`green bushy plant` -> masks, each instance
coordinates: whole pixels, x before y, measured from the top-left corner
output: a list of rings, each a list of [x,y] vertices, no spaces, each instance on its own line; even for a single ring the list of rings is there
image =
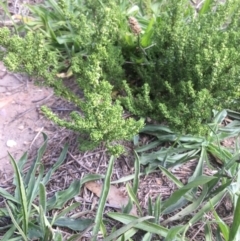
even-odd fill
[[[207,130],[201,125],[211,119],[211,109],[232,108],[238,108],[239,90],[239,75],[240,71],[239,64],[240,59],[239,38],[239,21],[240,7],[238,1],[227,1],[224,5],[219,5],[213,10],[197,15],[192,11],[189,10],[186,17],[186,1],[168,1],[164,8],[164,12],[156,16],[154,27],[153,41],[155,45],[145,51],[144,63],[132,65],[131,69],[138,77],[138,87],[125,82],[124,86],[127,96],[121,100],[132,113],[143,116],[149,116],[159,121],[166,120],[170,127],[179,132],[203,133]],[[205,1],[209,3],[214,1]],[[188,8],[192,8],[189,4]]]
[[[103,141],[113,154],[119,154],[123,152],[123,147],[116,144],[116,140],[128,140],[143,127],[143,121],[136,121],[132,118],[126,119],[122,119],[123,109],[118,101],[112,101],[112,96],[113,88],[119,86],[123,78],[124,74],[122,67],[123,59],[121,52],[121,48],[115,44],[118,38],[118,20],[114,10],[116,6],[113,2],[105,7],[101,5],[98,1],[90,1],[85,4],[83,8],[77,7],[75,1],[68,2],[51,0],[45,2],[43,6],[30,7],[34,16],[31,21],[19,27],[18,32],[27,31],[24,38],[17,35],[11,35],[9,30],[5,28],[0,29],[0,36],[2,36],[0,43],[6,50],[3,54],[3,59],[6,66],[12,71],[26,72],[27,74],[36,76],[42,79],[47,84],[55,88],[56,93],[64,97],[78,106],[82,113],[75,112],[70,115],[70,120],[62,120],[45,107],[42,109],[45,114],[61,126],[65,126],[73,130],[89,134],[90,142],[85,144],[89,147],[94,147]],[[61,76],[60,71],[66,71],[73,75],[79,87],[84,93],[84,99],[77,96],[65,86],[66,82],[56,77]]]
[[[0,29],[0,44],[6,49],[2,57],[7,67],[13,71],[24,71],[31,75],[36,75],[55,88],[56,92],[75,104],[84,112],[81,116],[77,113],[71,113],[70,120],[61,120],[47,109],[43,107],[43,112],[59,124],[75,130],[88,133],[91,139],[97,146],[103,140],[110,148],[116,139],[128,139],[141,129],[143,123],[132,119],[126,120],[121,118],[123,111],[121,104],[132,113],[138,116],[147,117],[160,121],[166,121],[170,127],[179,132],[206,133],[206,128],[203,124],[211,119],[211,109],[230,108],[238,108],[239,70],[239,47],[238,40],[240,36],[238,17],[239,17],[239,3],[235,0],[222,5],[213,6],[214,1],[207,0],[197,15],[193,8],[188,1],[153,1],[140,1],[134,4],[126,0],[103,0],[79,1],[75,0],[67,1],[46,0],[43,5],[30,7],[32,16],[30,20],[21,25],[16,29],[22,34],[26,34],[24,38],[14,35],[10,35],[5,28]],[[65,87],[66,81],[56,77],[68,76],[72,74],[79,87],[84,93],[84,98],[81,98]],[[120,153],[119,145],[115,147],[114,153]],[[137,27],[133,28],[133,18]],[[33,40],[34,34],[38,40]]]

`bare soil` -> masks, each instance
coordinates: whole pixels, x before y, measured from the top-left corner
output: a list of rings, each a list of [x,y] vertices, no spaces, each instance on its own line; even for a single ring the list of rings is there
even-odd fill
[[[52,123],[48,121],[39,114],[39,109],[41,105],[48,103],[48,104],[53,103],[56,98],[53,95],[53,91],[49,88],[36,86],[29,80],[27,76],[8,73],[2,62],[0,62],[0,151],[0,183],[8,177],[12,170],[9,160],[9,152],[15,159],[19,159],[22,154],[26,151],[36,150],[39,146],[42,140],[41,132],[46,132],[47,135],[52,130],[56,129]]]

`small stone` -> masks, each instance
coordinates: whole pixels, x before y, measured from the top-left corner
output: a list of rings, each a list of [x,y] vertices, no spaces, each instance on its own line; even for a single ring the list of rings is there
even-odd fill
[[[7,146],[11,148],[17,145],[17,143],[13,140],[8,140],[6,144]]]

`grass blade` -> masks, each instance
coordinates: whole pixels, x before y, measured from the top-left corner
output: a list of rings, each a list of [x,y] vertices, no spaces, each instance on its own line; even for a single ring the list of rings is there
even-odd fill
[[[138,155],[135,151],[134,154],[135,152],[135,158],[136,156],[135,160],[134,165],[135,174],[133,182],[133,191],[135,194],[136,196],[139,185],[140,169],[140,163]]]
[[[20,200],[21,208],[22,208],[23,222],[23,231],[26,235],[27,234],[28,226],[28,215],[27,202],[27,198],[25,189],[24,185],[20,172],[16,163],[13,157],[9,154],[11,163],[13,167],[16,179],[16,187],[18,191]]]
[[[100,198],[99,205],[96,215],[95,221],[95,225],[93,229],[92,235],[93,235],[92,241],[96,241],[97,239],[98,231],[99,231],[102,220],[102,217],[105,205],[109,191],[110,187],[110,184],[113,167],[114,161],[114,156],[111,156],[109,163],[108,169],[107,170],[106,177],[104,181],[104,185],[102,191],[102,193]]]
[[[127,184],[127,190],[128,194],[131,199],[136,205],[138,209],[138,211],[139,211],[141,216],[142,216],[142,212],[139,201],[138,200],[132,188]]]
[[[50,178],[55,171],[64,161],[66,157],[69,145],[68,147],[68,144],[65,144],[63,149],[58,159],[51,169],[49,170],[45,176],[42,181],[44,185],[45,184],[46,185],[50,179]]]
[[[166,228],[161,226],[147,221],[143,221],[135,226],[135,228],[137,228],[147,232],[154,233],[163,237],[166,237],[169,231],[170,230]],[[107,215],[111,218],[120,222],[126,224],[135,220],[138,219],[137,217],[125,214],[117,213],[108,213]],[[177,235],[176,237],[175,237],[177,241],[184,241],[187,239],[181,239],[181,237]]]
[[[6,202],[5,203],[6,207],[13,223],[18,230],[24,240],[24,241],[28,241],[28,240],[25,234],[27,233],[19,227],[21,226],[19,226],[17,220],[15,219],[13,214],[10,208]]]
[[[45,186],[41,183],[39,185],[39,203],[42,208],[44,215],[46,214],[46,190]]]
[[[193,188],[200,186],[198,185],[203,185],[214,179],[216,179],[216,177],[202,176],[200,177],[198,177],[193,181],[189,183],[185,186],[179,189],[172,194],[169,199],[168,199],[164,202],[163,203],[162,208],[163,210],[172,205],[178,200],[186,193]]]
[[[240,222],[240,197],[238,196],[236,205],[235,206],[233,221],[232,226],[230,230],[229,237],[229,241],[231,240],[235,240],[235,238],[238,232],[239,232]]]
[[[134,227],[138,224],[146,220],[154,218],[152,216],[149,216],[145,217],[139,218],[130,222],[125,226],[124,226],[121,228],[117,230],[113,233],[107,237],[102,240],[105,241],[111,241],[117,238]]]

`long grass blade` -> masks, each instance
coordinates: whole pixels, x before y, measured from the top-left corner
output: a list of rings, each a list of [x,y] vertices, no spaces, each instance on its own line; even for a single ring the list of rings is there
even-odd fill
[[[96,241],[97,239],[98,231],[99,231],[102,220],[102,217],[108,194],[109,193],[111,177],[113,168],[114,160],[114,156],[111,156],[109,163],[109,164],[104,182],[104,187],[103,185],[102,193],[100,198],[99,205],[96,215],[95,221],[95,225],[93,229],[92,235],[93,235],[92,241]]]
[[[26,191],[24,185],[23,180],[21,176],[20,172],[16,163],[13,157],[9,154],[11,163],[13,167],[15,175],[16,175],[16,187],[18,191],[20,200],[21,207],[23,218],[23,230],[24,234],[27,234],[28,228],[28,213],[27,204],[28,204],[27,200]]]
[[[13,223],[18,230],[24,240],[24,241],[28,241],[26,234],[25,236],[26,232],[25,231],[21,229],[19,225],[17,220],[15,218],[10,208],[7,203],[6,201],[5,203],[6,207]],[[25,228],[24,226],[23,228]]]
[[[152,216],[148,216],[146,217],[139,218],[137,219],[132,221],[125,226],[124,226],[113,233],[107,237],[102,240],[104,241],[111,241],[117,238],[129,230],[134,227],[138,224],[146,220],[154,218]]]
[[[141,230],[159,235],[163,237],[166,237],[169,231],[170,230],[166,228],[148,221],[143,221],[135,226],[135,228],[141,229]],[[137,217],[125,214],[117,213],[108,213],[107,215],[111,218],[125,224],[129,224],[128,223],[138,219]],[[187,239],[183,239],[178,235],[175,237],[177,241],[184,241]]]

